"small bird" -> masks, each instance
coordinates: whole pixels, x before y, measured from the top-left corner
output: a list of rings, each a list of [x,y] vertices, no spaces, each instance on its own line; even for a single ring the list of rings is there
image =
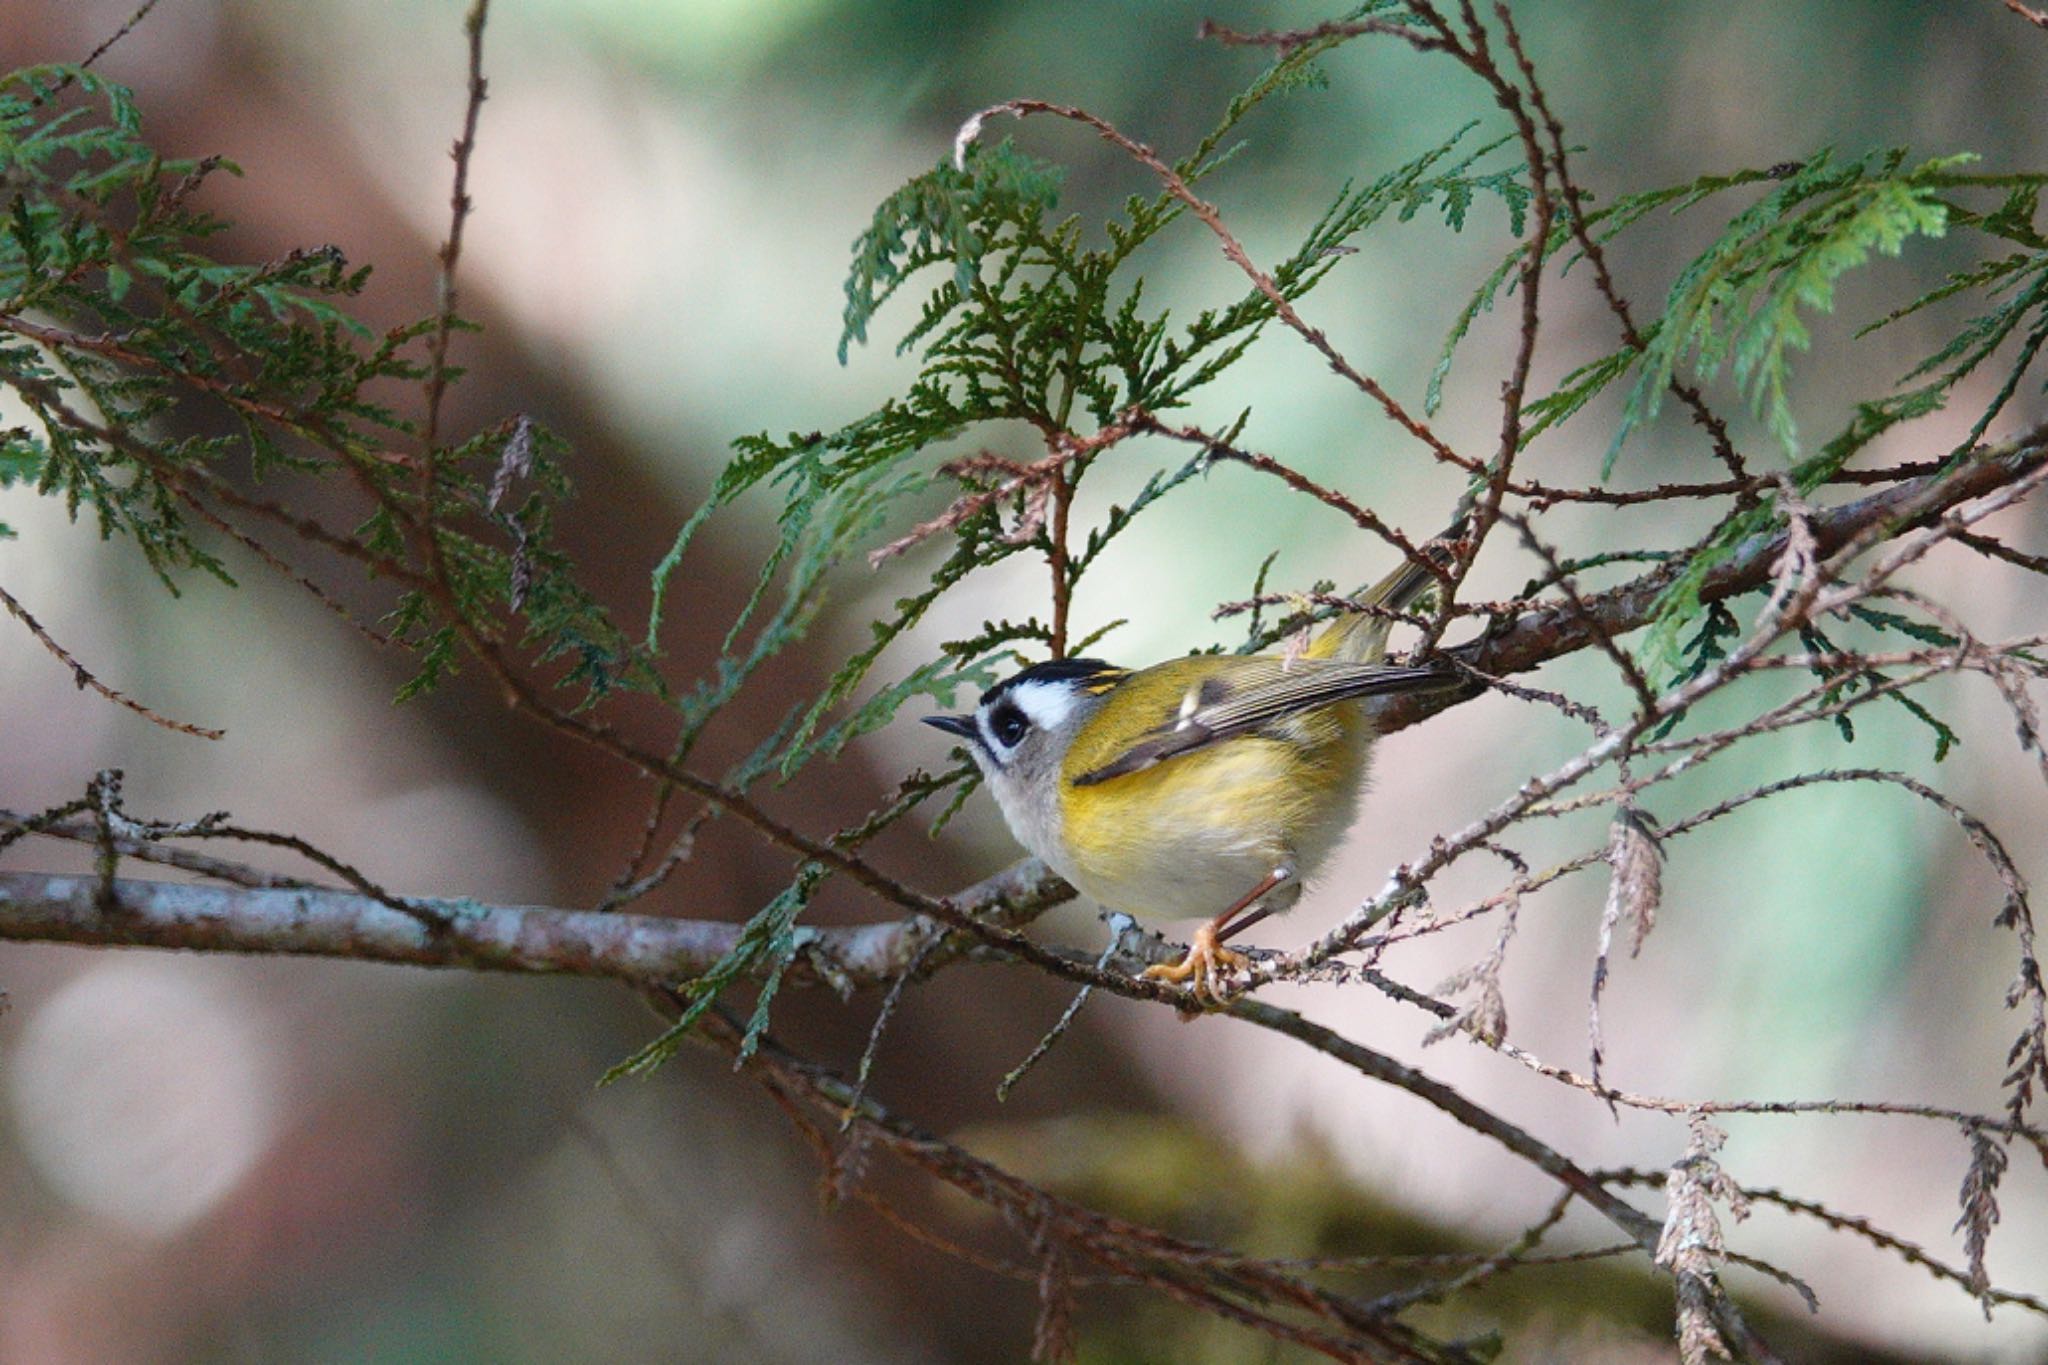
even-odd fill
[[[972,714],[925,717],[925,722],[963,739],[1019,843],[1104,908],[1152,918],[1208,916],[1181,962],[1148,967],[1145,977],[1183,984],[1199,999],[1222,1003],[1228,976],[1250,964],[1223,942],[1265,916],[1290,908],[1354,821],[1375,734],[1366,698],[1464,684],[1447,668],[1383,663],[1391,618],[1369,610],[1339,615],[1295,655],[1195,655],[1133,671],[1091,658],[1059,659],[1027,667],[987,691]],[[1431,567],[1411,560],[1359,598],[1362,606],[1404,611],[1437,581]],[[1463,518],[1420,552],[1440,566]]]

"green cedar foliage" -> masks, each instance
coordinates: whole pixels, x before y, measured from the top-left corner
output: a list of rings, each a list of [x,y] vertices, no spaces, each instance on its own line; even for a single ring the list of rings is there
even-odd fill
[[[418,422],[397,409],[430,374],[424,347],[435,317],[376,336],[348,311],[369,273],[327,246],[252,265],[222,262],[208,248],[226,225],[196,205],[209,175],[236,172],[224,159],[164,160],[148,145],[130,92],[79,67],[41,66],[0,78],[0,379],[31,419],[0,431],[0,483],[24,483],[96,517],[103,536],[130,539],[168,589],[193,570],[232,582],[219,550],[219,527],[274,560],[251,527],[297,535],[357,561],[372,575],[412,584],[397,600],[385,628],[416,653],[416,673],[403,696],[433,685],[456,666],[462,634],[519,642],[589,702],[620,685],[662,688],[646,659],[581,587],[550,539],[554,505],[567,493],[560,442],[521,418],[434,452],[417,452]],[[295,478],[342,478],[369,496],[366,518],[352,530],[319,527],[248,484],[290,488]],[[427,559],[438,560],[445,592],[417,586]]]
[[[1055,641],[1040,615],[993,619],[934,658],[876,681],[883,655],[947,593],[1019,553],[1055,560],[1070,591],[1120,532],[1207,466],[1178,447],[1131,499],[1066,547],[1028,509],[1029,489],[992,497],[989,470],[942,457],[1022,424],[1057,453],[1137,413],[1173,413],[1235,363],[1278,315],[1274,300],[1254,286],[1182,318],[1150,304],[1131,260],[1164,232],[1206,232],[1173,192],[1134,195],[1102,222],[1058,212],[1063,169],[1005,140],[975,142],[887,197],[854,242],[840,351],[866,340],[894,299],[921,291],[897,344],[919,367],[900,394],[832,431],[746,436],[652,573],[652,609],[643,629],[625,631],[583,587],[550,535],[567,486],[561,443],[523,418],[426,451],[410,397],[430,375],[435,318],[373,336],[348,311],[367,274],[327,247],[257,264],[222,263],[207,248],[223,225],[195,205],[207,177],[232,165],[158,158],[127,92],[78,68],[40,67],[0,80],[0,379],[30,418],[0,431],[0,485],[28,484],[135,545],[167,587],[193,571],[228,579],[215,526],[308,534],[263,509],[305,477],[343,480],[368,500],[360,525],[311,536],[394,586],[385,631],[415,653],[408,697],[443,680],[476,641],[516,646],[580,707],[631,687],[672,708],[676,760],[770,661],[804,637],[841,565],[901,538],[941,499],[970,499],[931,535],[921,583],[870,624],[868,640],[720,781],[733,793],[790,777],[894,719],[908,703],[987,686],[1006,659]],[[1641,342],[1587,360],[1526,406],[1521,441],[1564,429],[1621,463],[1626,437],[1656,419],[1671,382],[1731,383],[1772,438],[1795,488],[1812,491],[1895,425],[1940,409],[1963,377],[2011,352],[1996,403],[1976,423],[1973,440],[2017,389],[2048,334],[2048,246],[2033,226],[2040,177],[1975,174],[1959,155],[1916,161],[1900,150],[1845,158],[1823,151],[1792,167],[1733,171],[1587,205],[1583,231],[1607,249],[1652,217],[1730,207],[1708,245],[1677,271]],[[1792,418],[1791,367],[1845,274],[1918,240],[1962,231],[1989,243],[1994,253],[1872,327],[1965,297],[1985,300],[1945,343],[1808,454]],[[1503,246],[1526,233],[1533,195],[1511,131],[1465,126],[1413,159],[1339,189],[1268,276],[1289,303],[1307,296],[1375,226],[1432,212],[1449,232],[1496,232]],[[774,540],[713,665],[693,682],[666,672],[659,647],[673,579],[708,519],[755,492],[780,500]],[[1695,548],[1593,555],[1577,565],[1650,560],[1667,579],[1656,619],[1635,647],[1654,679],[1688,679],[1724,656],[1736,617],[1699,599],[1704,578],[1746,540],[1783,523],[1767,497],[1729,503],[1717,529]],[[747,925],[730,957],[692,986],[683,1024],[622,1065],[622,1073],[658,1063],[725,987],[765,977],[750,1029],[758,1037],[775,984],[803,947],[799,918],[830,874],[809,859]],[[1302,43],[1274,61],[1171,172],[1191,188],[1228,167],[1244,121],[1269,98],[1315,88],[1335,36]],[[1507,252],[1453,322],[1422,406],[1439,404],[1461,339],[1517,280],[1527,242]],[[917,779],[835,847],[850,848],[942,792],[949,814],[973,779],[967,766]],[[1924,620],[1864,609],[1851,629],[1929,639]],[[1568,271],[1581,264],[1574,224],[1560,211],[1546,249]],[[1620,415],[1598,432],[1590,403],[1612,390]],[[1901,694],[1946,754],[1954,733]],[[1281,628],[1252,617],[1250,645],[1269,643]],[[1086,452],[1063,466],[1070,487],[1090,474]]]
[[[2032,225],[2043,176],[1971,173],[1972,154],[1947,155],[1912,165],[1904,148],[1843,160],[1825,148],[1801,163],[1706,176],[1681,185],[1624,196],[1586,213],[1587,234],[1603,248],[1654,212],[1683,213],[1737,191],[1765,191],[1735,211],[1704,250],[1676,273],[1660,316],[1644,328],[1641,348],[1625,346],[1583,363],[1527,406],[1523,443],[1576,416],[1600,393],[1629,380],[1619,417],[1606,439],[1603,479],[1612,476],[1629,435],[1656,418],[1674,379],[1711,384],[1725,369],[1784,454],[1790,478],[1802,495],[1820,487],[1888,429],[1941,410],[1958,383],[2020,334],[1995,398],[1977,417],[1957,456],[1974,445],[2016,392],[2048,336],[2048,247]],[[1913,237],[1940,237],[1951,227],[1975,231],[2017,249],[1955,274],[1947,283],[1863,327],[1859,336],[1962,294],[2003,300],[1970,320],[1892,389],[1857,404],[1847,425],[1811,454],[1802,453],[1788,391],[1792,355],[1811,346],[1809,316],[1832,312],[1836,281],[1877,255],[1896,256]],[[1769,498],[1733,510],[1669,583],[1637,652],[1653,676],[1680,683],[1697,675],[1719,655],[1701,647],[1719,627],[1701,618],[1700,585],[1747,540],[1783,524],[1783,514]],[[1491,309],[1526,255],[1525,246],[1509,253],[1475,292],[1447,335],[1428,396],[1433,410],[1457,348],[1478,315]],[[1571,224],[1555,226],[1548,249],[1578,264]],[[1939,726],[1936,750],[1945,754],[1954,736]],[[1994,207],[1974,208],[1963,200],[1987,195]]]

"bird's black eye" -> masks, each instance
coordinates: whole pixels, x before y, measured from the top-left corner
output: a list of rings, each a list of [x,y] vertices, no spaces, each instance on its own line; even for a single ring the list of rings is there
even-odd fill
[[[1019,708],[1009,703],[998,707],[990,717],[990,730],[995,739],[1006,748],[1012,748],[1022,741],[1030,727],[1030,723]]]

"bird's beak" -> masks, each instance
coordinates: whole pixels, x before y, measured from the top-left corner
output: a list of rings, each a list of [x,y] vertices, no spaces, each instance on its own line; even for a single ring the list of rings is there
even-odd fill
[[[924,723],[971,742],[978,741],[978,732],[972,715],[941,715],[922,717]]]

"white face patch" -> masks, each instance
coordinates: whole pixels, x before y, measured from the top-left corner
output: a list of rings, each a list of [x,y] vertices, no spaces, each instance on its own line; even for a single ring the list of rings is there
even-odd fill
[[[977,711],[976,720],[986,751],[999,762],[1007,760],[1031,734],[1057,732],[1074,713],[1078,700],[1071,683],[1029,680],[1008,688],[993,702]]]
[[[1057,731],[1072,714],[1078,700],[1072,684],[1061,682],[1027,681],[1012,688],[1008,694],[1037,729],[1044,731]]]

